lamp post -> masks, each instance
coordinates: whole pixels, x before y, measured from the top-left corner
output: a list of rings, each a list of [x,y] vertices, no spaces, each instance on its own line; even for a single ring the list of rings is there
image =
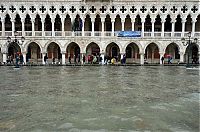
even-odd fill
[[[8,44],[18,45],[21,46],[24,42],[25,39],[22,35],[21,40],[21,44],[17,38],[18,34],[18,33],[16,30],[14,33],[15,38],[14,36],[14,40],[10,39],[12,38],[8,36],[7,39]],[[16,66],[14,67],[19,67],[18,60],[19,62],[19,56],[16,52]],[[15,51],[18,52],[20,51]]]
[[[189,60],[190,56],[189,58],[190,54],[190,50],[191,44],[194,44],[192,43],[196,44],[198,39],[196,38],[193,39],[195,40],[191,40],[191,32],[188,32],[188,38],[190,39],[187,40],[184,38],[181,39],[184,46],[188,46],[188,52],[187,50],[188,58],[187,62],[186,67],[190,67],[190,63]]]

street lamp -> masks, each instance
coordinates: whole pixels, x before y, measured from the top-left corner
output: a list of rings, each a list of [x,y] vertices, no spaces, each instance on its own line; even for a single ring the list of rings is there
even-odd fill
[[[21,46],[24,42],[25,39],[22,35],[21,40],[21,44],[17,38],[18,34],[18,33],[16,30],[14,33],[15,38],[14,36],[14,40],[10,39],[12,38],[8,36],[7,39],[8,44],[18,45]],[[19,57],[16,53],[17,57],[16,55],[16,67],[19,67],[18,63],[19,59]],[[17,52],[18,52],[18,51],[17,50]]]
[[[188,46],[188,52],[187,50],[188,58],[186,67],[190,67],[189,59],[190,51],[191,44],[194,44],[192,43],[196,44],[198,40],[197,38],[194,38],[193,42],[191,39],[191,32],[188,32],[188,36],[189,40],[188,41],[184,38],[181,39],[182,42],[184,46]]]

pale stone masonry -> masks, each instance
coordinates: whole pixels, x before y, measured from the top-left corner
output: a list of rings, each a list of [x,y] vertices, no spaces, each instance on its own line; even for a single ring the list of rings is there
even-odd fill
[[[102,57],[109,57],[118,59],[125,54],[127,55],[127,62],[144,64],[144,58],[150,63],[161,63],[160,59],[163,55],[166,59],[168,55],[173,57],[173,63],[186,62],[188,57],[187,51],[190,51],[191,63],[193,58],[200,58],[200,52],[199,48],[200,42],[200,0],[0,0],[0,62],[6,62],[9,55],[14,57],[16,52],[22,52],[25,61],[31,61],[34,63],[44,63],[44,56],[47,55],[49,59],[55,58],[63,64],[68,63],[69,55],[72,59],[80,56],[97,55],[101,54]],[[7,39],[8,35],[13,40],[15,31],[17,31],[19,36],[25,37],[25,42],[21,45],[17,45],[13,43],[8,44]],[[141,31],[141,37],[118,37],[119,31]],[[188,32],[191,32],[191,43],[195,38],[199,39],[197,43],[192,43],[190,47],[184,46],[181,41],[181,38],[188,40]]]

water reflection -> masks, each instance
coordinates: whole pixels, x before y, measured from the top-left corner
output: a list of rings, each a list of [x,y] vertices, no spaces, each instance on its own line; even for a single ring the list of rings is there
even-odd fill
[[[19,70],[15,70],[11,67],[0,67],[0,100],[1,104],[0,109],[0,131],[18,131],[23,132],[31,131],[35,132],[42,131],[62,131],[81,132],[96,131],[100,132],[109,131],[171,131],[198,131],[199,125],[199,70],[187,70],[183,67],[117,67],[113,66],[109,67],[92,67],[24,67]]]

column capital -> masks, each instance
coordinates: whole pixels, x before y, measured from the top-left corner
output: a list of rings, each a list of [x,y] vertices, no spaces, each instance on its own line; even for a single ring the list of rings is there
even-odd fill
[[[66,51],[61,51],[61,54],[66,54]]]
[[[146,53],[140,52],[139,53],[140,55],[144,55]]]

